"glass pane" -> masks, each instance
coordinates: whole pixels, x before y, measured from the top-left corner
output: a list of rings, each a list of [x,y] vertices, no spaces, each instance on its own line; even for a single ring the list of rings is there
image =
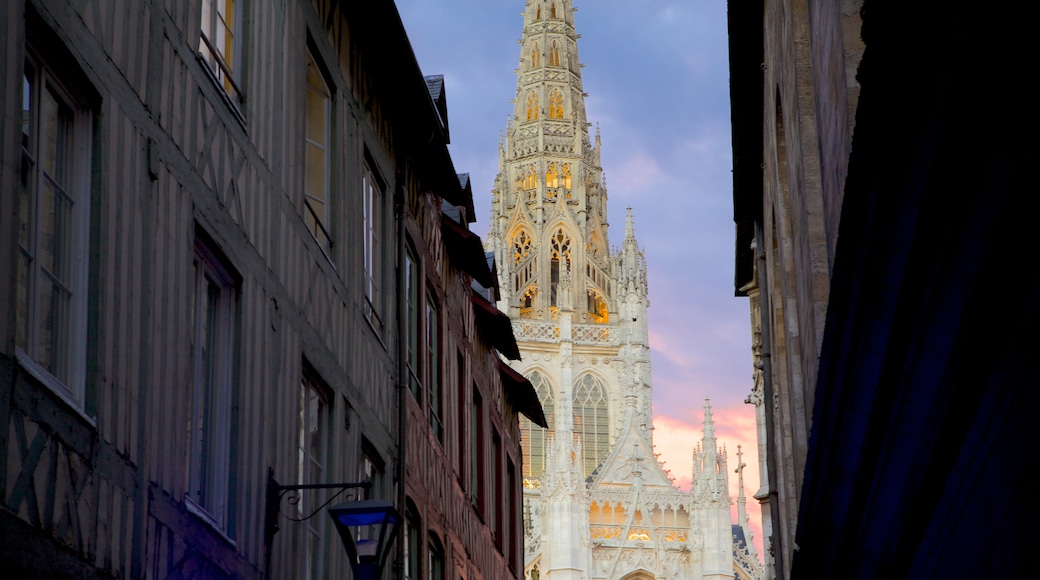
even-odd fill
[[[40,292],[38,297],[40,312],[39,337],[36,342],[38,347],[35,359],[59,380],[66,381],[66,356],[68,324],[67,318],[68,308],[68,295],[58,284],[48,280],[48,283],[40,284]]]
[[[28,149],[30,144],[31,132],[32,112],[33,84],[31,80],[33,73],[27,62],[25,75],[23,78],[23,95],[22,118],[22,147]]]
[[[309,87],[306,93],[306,138],[310,141],[323,148],[326,146],[326,109],[327,99],[322,95]]]
[[[309,142],[305,146],[306,164],[306,181],[305,186],[307,195],[312,201],[312,206],[315,210],[318,218],[324,222],[326,218],[324,209],[319,209],[315,204],[316,199],[319,205],[323,205],[326,199],[326,183],[325,150]]]
[[[29,282],[30,260],[24,253],[19,252],[16,276],[17,281],[16,312],[16,346],[24,350],[28,349],[29,296],[30,294]]]
[[[41,219],[39,258],[39,265],[65,285],[70,287],[71,269],[71,231],[72,203],[50,179],[45,178],[42,184],[41,199]]]

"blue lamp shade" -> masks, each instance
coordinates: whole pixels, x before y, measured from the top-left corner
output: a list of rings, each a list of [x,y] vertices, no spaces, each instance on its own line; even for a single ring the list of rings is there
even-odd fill
[[[356,580],[377,580],[381,578],[383,568],[403,518],[391,503],[380,500],[364,500],[339,504],[329,509],[329,515],[333,520],[347,553]],[[364,535],[372,535],[373,537],[355,539],[353,529],[359,530],[373,525],[376,529],[369,528]]]
[[[329,509],[330,513],[334,519],[343,525],[352,527],[357,526],[377,525],[383,523],[396,524],[400,519],[396,509],[388,502],[381,500],[364,500],[360,501],[341,503]]]

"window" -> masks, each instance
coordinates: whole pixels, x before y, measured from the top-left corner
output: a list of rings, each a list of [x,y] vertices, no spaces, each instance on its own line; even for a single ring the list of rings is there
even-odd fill
[[[429,562],[428,569],[428,580],[444,580],[445,576],[444,572],[445,564],[444,548],[436,534],[433,531],[429,532],[428,553]]]
[[[585,475],[589,477],[608,453],[609,439],[608,410],[604,387],[600,381],[590,374],[585,374],[578,382],[574,392],[574,431],[582,436],[582,452]]]
[[[530,63],[532,68],[540,67],[540,50],[539,45],[537,41],[532,43],[530,51]],[[540,7],[539,10],[540,13]]]
[[[458,428],[456,429],[457,435],[456,466],[460,484],[465,481],[463,473],[465,468],[464,457],[467,450],[466,443],[466,431],[464,423],[466,414],[466,402],[467,400],[465,391],[466,379],[466,361],[461,350],[457,351],[456,367],[457,371],[457,414]]]
[[[550,163],[547,170],[546,175],[546,187],[550,188],[554,188],[559,186],[559,174],[555,163]]]
[[[564,115],[563,98],[562,94],[559,90],[554,88],[550,94],[549,114],[549,118],[554,119],[563,119]]]
[[[529,121],[538,119],[539,115],[539,101],[537,93],[532,90],[527,97],[526,120]]]
[[[364,220],[364,263],[366,280],[365,293],[367,301],[368,319],[380,334],[383,329],[382,316],[383,268],[384,208],[384,199],[383,184],[372,169],[370,165],[366,163],[363,176]]]
[[[77,408],[84,406],[85,387],[88,242],[92,144],[92,116],[35,55],[30,46],[25,66],[22,87],[21,142],[21,182],[18,197],[18,246],[16,272],[16,324],[15,341],[19,361],[36,377]]]
[[[553,3],[550,6],[550,18],[557,18],[557,10],[556,5],[557,4]]]
[[[421,580],[422,544],[422,523],[417,510],[409,498],[406,505],[404,536],[404,579],[409,580]]]
[[[426,329],[425,377],[428,397],[427,404],[427,419],[431,429],[438,440],[443,442],[443,421],[440,352],[440,318],[439,309],[432,292],[428,291],[426,303],[426,315],[425,319]]]
[[[222,529],[226,527],[229,472],[232,370],[234,342],[234,312],[236,295],[236,280],[202,241],[197,238],[195,248],[194,345],[194,376],[187,432],[189,443],[187,498],[211,519],[211,523]]]
[[[597,323],[605,323],[609,322],[609,313],[607,305],[601,296],[599,292],[593,289],[587,289],[587,310],[590,320]]]
[[[570,238],[561,227],[553,235],[551,239],[550,287],[550,304],[553,306],[558,306],[558,295],[557,291],[561,273],[560,269],[561,265],[561,261],[565,261],[565,266],[569,272],[570,260]]]
[[[522,476],[531,483],[540,479],[545,469],[546,450],[547,440],[552,435],[553,421],[554,399],[551,386],[542,374],[536,371],[531,373],[529,379],[534,387],[543,408],[549,430],[544,429],[530,421],[527,417],[520,415],[522,461]]]
[[[412,244],[407,243],[404,266],[405,270],[406,320],[406,342],[410,389],[417,402],[421,403],[423,399],[423,390],[420,375],[422,370],[420,365],[421,357],[420,346],[421,328],[421,301],[422,275],[418,258]]]
[[[470,415],[471,429],[471,484],[472,504],[483,518],[482,488],[484,480],[483,439],[483,418],[482,397],[474,384],[473,389],[473,396]]]
[[[238,50],[241,44],[240,24],[242,20],[240,12],[240,0],[202,0],[201,15],[201,31],[199,47],[200,56],[221,87],[236,106],[241,102],[242,95],[237,80],[240,68]]]
[[[384,498],[385,490],[385,463],[374,446],[366,438],[362,438],[362,456],[360,464],[360,471],[358,481],[371,481],[372,485],[365,495],[365,499],[380,499]]]
[[[330,214],[330,148],[331,128],[330,111],[331,95],[327,84],[312,55],[308,52],[307,56],[305,114],[305,186],[303,215],[308,228],[324,251],[328,254],[331,244],[329,232]]]
[[[562,164],[562,181],[563,187],[569,190],[572,186],[571,173],[570,164]],[[562,115],[562,108],[561,113]]]
[[[532,239],[526,230],[521,229],[513,238],[514,255],[513,260],[514,265],[517,265],[523,262],[530,254],[532,246]]]
[[[560,52],[559,47],[556,41],[552,41],[550,45],[549,54],[549,66],[560,66]]]
[[[327,391],[310,369],[305,366],[301,385],[299,409],[298,459],[297,481],[301,484],[313,484],[326,483],[325,468],[327,455],[326,448],[328,414]],[[301,578],[318,578],[322,576],[322,547],[325,529],[325,518],[313,517],[305,521],[305,547],[302,559]],[[300,518],[319,510],[326,498],[323,490],[312,490],[302,496],[303,500],[298,505]]]
[[[502,464],[503,463],[501,438],[496,428],[492,428],[492,444],[493,450],[492,483],[494,490],[494,526],[496,547],[502,552],[504,548],[505,533],[503,508],[504,510],[504,493],[508,490],[504,490],[503,483]]]
[[[506,530],[507,556],[510,567],[514,572],[518,569],[518,545],[519,531],[517,514],[518,508],[517,499],[521,492],[516,480],[516,472],[513,459],[507,457],[506,482],[507,505],[504,529]]]

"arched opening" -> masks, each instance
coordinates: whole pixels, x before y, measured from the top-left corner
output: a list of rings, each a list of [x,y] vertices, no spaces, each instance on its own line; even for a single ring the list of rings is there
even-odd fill
[[[564,117],[563,96],[561,92],[557,89],[553,89],[550,93],[549,102],[549,118],[554,119],[561,119]]]
[[[591,475],[605,457],[609,449],[609,428],[608,405],[604,386],[594,375],[587,374],[580,378],[575,387],[573,399],[574,423],[574,432],[582,436],[582,458],[585,476]]]
[[[535,389],[543,408],[547,423],[551,429],[544,429],[536,425],[521,414],[520,419],[521,441],[523,464],[522,471],[524,487],[536,486],[545,470],[546,450],[547,443],[553,432],[554,418],[554,400],[551,386],[546,378],[540,372],[535,371],[528,377]]]
[[[569,270],[571,255],[571,239],[562,228],[558,228],[553,235],[550,243],[551,251],[550,274],[550,305],[555,307],[558,306],[558,286],[561,274],[561,264]]]
[[[549,54],[549,66],[559,67],[561,62],[560,57],[560,52],[558,43],[556,41],[552,41],[550,45]]]
[[[539,45],[537,41],[532,43],[529,55],[531,68],[534,68],[540,66],[540,52]]]
[[[559,173],[557,167],[555,163],[550,163],[547,170],[546,175],[546,187],[555,188],[559,186]]]
[[[529,121],[538,119],[539,113],[539,99],[537,93],[534,91],[530,91],[527,98],[526,115],[526,120]]]

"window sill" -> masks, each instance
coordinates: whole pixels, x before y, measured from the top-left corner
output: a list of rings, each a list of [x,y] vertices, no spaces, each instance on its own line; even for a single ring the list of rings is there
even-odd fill
[[[77,415],[95,429],[97,428],[96,419],[87,415],[82,408],[82,403],[77,402],[66,385],[41,366],[26,353],[20,349],[16,349],[16,358],[20,367],[42,384],[50,391],[71,411]]]
[[[186,509],[200,520],[212,531],[220,537],[232,547],[237,548],[237,542],[229,537],[222,528],[205,509],[197,504],[187,496],[184,496],[184,504]]]

